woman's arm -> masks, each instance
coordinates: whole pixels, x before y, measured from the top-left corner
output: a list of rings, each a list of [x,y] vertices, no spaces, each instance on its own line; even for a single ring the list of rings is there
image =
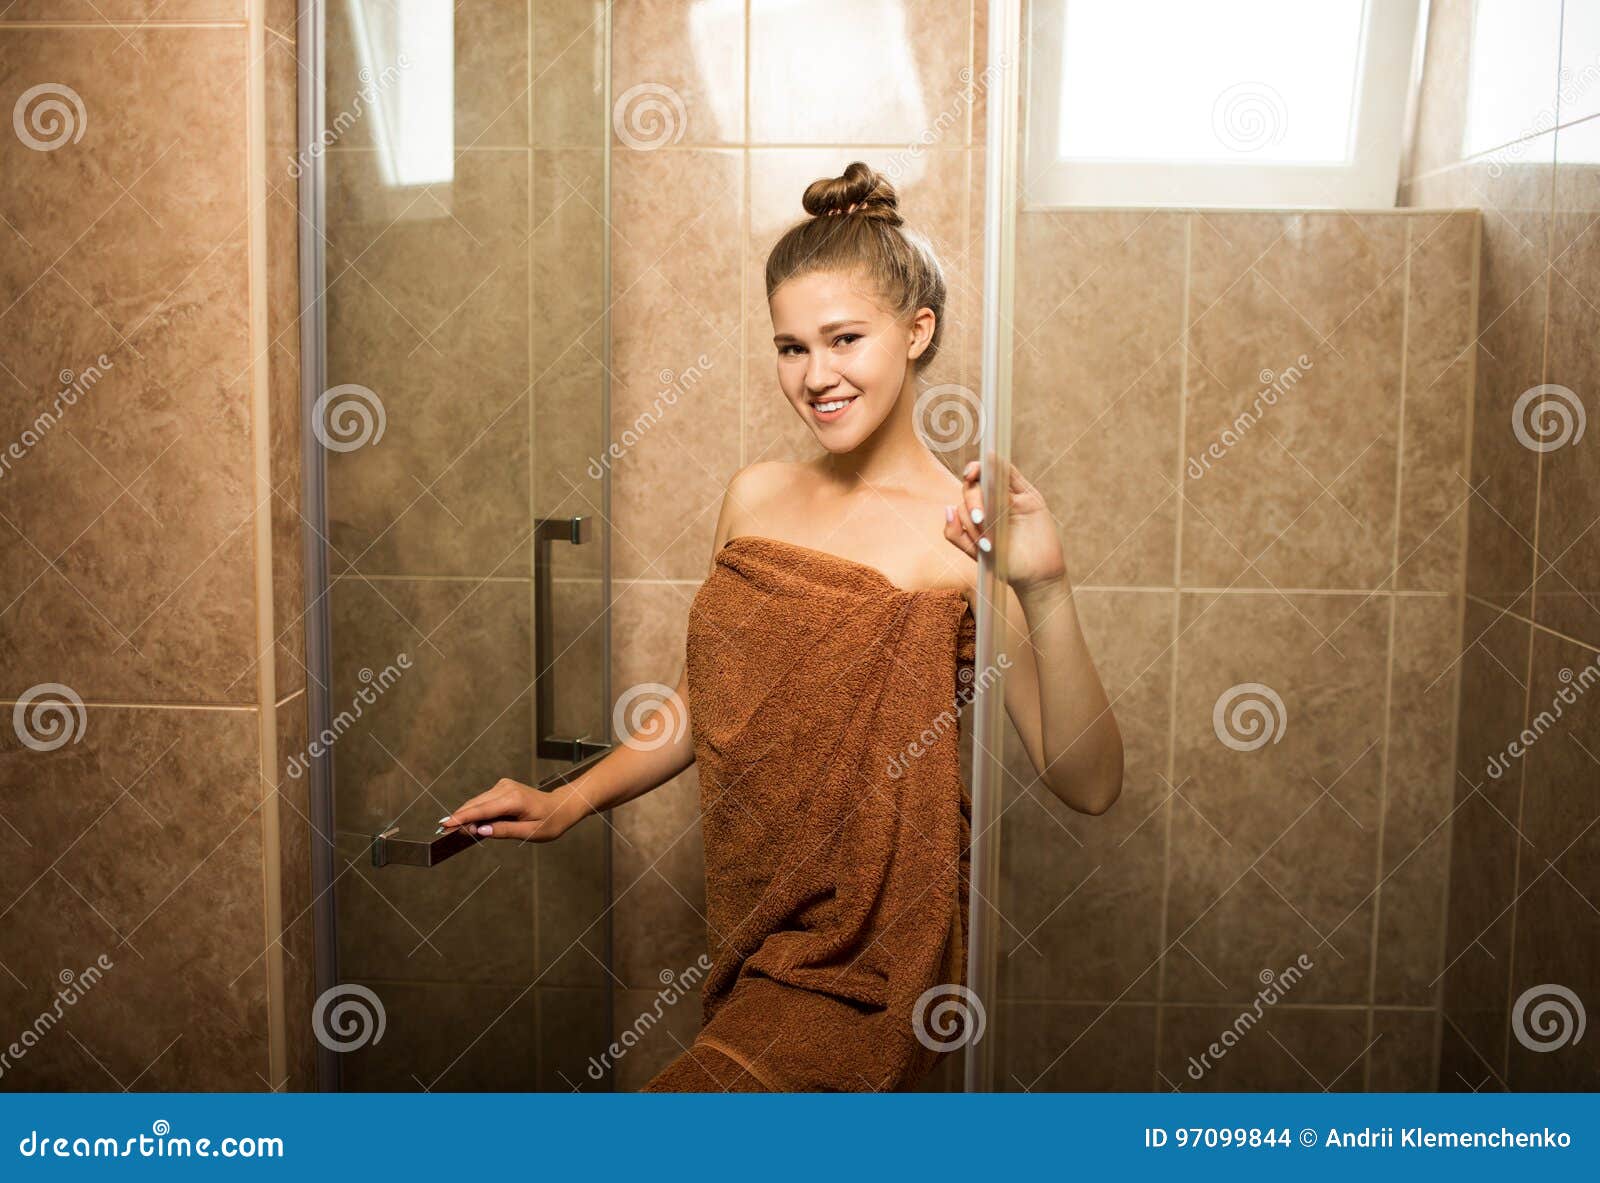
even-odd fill
[[[1114,803],[1121,791],[1124,754],[1120,731],[1084,638],[1057,531],[1040,494],[1012,467],[1010,483],[1006,606],[1003,651],[1012,660],[1005,677],[1005,705],[1038,775],[1063,802],[1082,813],[1102,814]],[[989,523],[983,515],[978,462],[973,462],[964,474],[964,502],[946,525],[946,538],[976,558],[980,541],[989,537]]]
[[[472,825],[481,836],[547,841],[558,838],[581,819],[639,797],[684,772],[694,761],[685,668],[669,698],[650,704],[634,730],[581,777],[548,792],[505,778],[440,820],[440,826]],[[724,497],[716,526],[708,575],[716,569],[716,554],[746,516],[747,501],[762,494],[775,466],[757,464],[735,475]]]

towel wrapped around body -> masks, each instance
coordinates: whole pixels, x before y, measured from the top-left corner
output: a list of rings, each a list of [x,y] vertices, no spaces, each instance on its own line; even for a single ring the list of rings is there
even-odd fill
[[[912,1090],[960,1040],[946,1024],[965,974],[971,804],[961,778],[958,693],[973,677],[974,623],[960,589],[904,590],[873,567],[779,540],[746,535],[728,541],[690,609],[687,645],[689,708],[699,778],[706,871],[708,941],[712,965],[702,984],[702,1027],[693,1044],[644,1086],[646,1091]]]

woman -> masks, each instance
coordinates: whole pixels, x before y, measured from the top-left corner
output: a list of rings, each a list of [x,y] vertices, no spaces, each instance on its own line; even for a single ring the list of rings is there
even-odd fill
[[[645,1086],[652,1091],[914,1088],[953,1044],[929,1036],[928,1000],[964,980],[970,802],[960,783],[956,706],[971,671],[977,552],[993,550],[975,460],[958,479],[925,446],[915,426],[916,376],[938,350],[946,284],[924,237],[903,227],[893,186],[861,162],[807,187],[802,204],[811,217],[792,227],[773,249],[765,272],[781,390],[824,450],[809,462],[757,462],[734,475],[720,508],[710,569],[690,611],[686,666],[671,700],[582,778],[548,793],[505,779],[440,820],[487,837],[551,841],[584,817],[644,794],[698,762],[713,965],[702,986],[703,1027],[694,1044]],[[1042,781],[1075,811],[1103,814],[1121,793],[1122,739],[1080,628],[1057,529],[1038,492],[1012,469],[1006,551],[1005,706]]]

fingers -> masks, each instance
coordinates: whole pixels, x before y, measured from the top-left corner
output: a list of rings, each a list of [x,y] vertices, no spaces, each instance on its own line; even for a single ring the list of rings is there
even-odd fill
[[[439,819],[440,830],[447,828],[479,822],[485,819],[504,816],[511,812],[509,807],[515,803],[521,786],[516,782],[503,778],[490,789],[471,798],[453,812]]]
[[[989,518],[984,508],[981,486],[981,464],[977,461],[971,461],[963,471],[963,487],[960,517],[973,547],[968,553],[975,556],[978,550],[988,553],[992,550],[992,542],[987,536]]]
[[[948,505],[945,508],[945,521],[944,536],[971,558],[976,558],[978,554],[975,533],[964,506]]]

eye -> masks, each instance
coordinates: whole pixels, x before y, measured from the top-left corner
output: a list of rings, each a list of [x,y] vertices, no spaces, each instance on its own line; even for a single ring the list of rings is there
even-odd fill
[[[789,356],[791,350],[796,350],[803,349],[803,346],[797,344],[791,343],[779,347],[778,352],[779,356]]]
[[[851,333],[845,333],[834,339],[834,343],[836,346],[842,343],[854,341],[860,339],[861,334]]]

